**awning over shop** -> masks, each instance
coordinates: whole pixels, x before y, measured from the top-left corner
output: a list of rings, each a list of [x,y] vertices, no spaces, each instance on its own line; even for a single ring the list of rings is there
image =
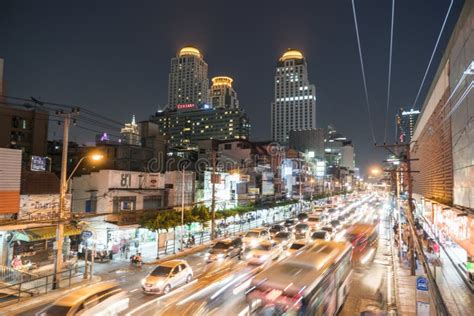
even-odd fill
[[[34,241],[51,239],[56,237],[56,226],[49,226],[47,227],[43,227],[30,229],[19,231],[15,231],[14,236],[15,240],[27,241],[28,242]],[[81,229],[75,227],[71,225],[64,225],[64,236],[72,236],[81,234]]]

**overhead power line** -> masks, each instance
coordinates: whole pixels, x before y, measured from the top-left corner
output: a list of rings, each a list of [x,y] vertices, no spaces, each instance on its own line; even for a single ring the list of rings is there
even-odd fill
[[[384,133],[384,143],[386,143],[388,125],[389,109],[390,102],[391,82],[392,63],[393,41],[394,19],[395,4],[395,0],[392,0],[392,8],[391,23],[390,44],[389,62],[388,77],[387,97],[386,106],[385,130]]]
[[[416,96],[414,101],[412,105],[413,110],[414,109],[416,108],[419,97],[428,73],[435,54],[445,26],[451,10],[454,0],[451,0],[450,4],[447,11],[441,28],[436,42],[432,53],[427,67],[420,85]]]
[[[362,74],[365,94],[368,116],[370,128],[374,145],[376,141],[371,115],[371,111],[368,92],[365,72],[362,52],[361,48],[359,32],[356,12],[355,5],[355,0],[352,0],[352,5],[354,21],[358,47],[359,54]]]

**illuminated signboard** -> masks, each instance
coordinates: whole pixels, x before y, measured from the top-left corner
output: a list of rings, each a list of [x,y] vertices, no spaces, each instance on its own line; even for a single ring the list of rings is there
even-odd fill
[[[47,161],[46,163],[47,157],[33,156],[31,158],[31,168],[29,168],[33,171],[46,171]]]
[[[191,103],[187,104],[178,104],[177,103],[176,108],[180,110],[185,109],[192,109],[196,108],[196,105]]]

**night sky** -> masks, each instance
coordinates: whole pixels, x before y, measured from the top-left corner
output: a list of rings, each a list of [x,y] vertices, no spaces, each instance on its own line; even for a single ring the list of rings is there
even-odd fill
[[[310,80],[317,88],[317,127],[326,127],[330,122],[355,143],[357,163],[363,172],[372,163],[380,162],[386,155],[385,150],[374,148],[369,129],[351,5],[350,0],[302,1],[182,1],[9,1],[0,7],[0,56],[5,58],[5,80],[8,95],[24,97],[35,96],[44,100],[83,106],[121,122],[130,121],[132,113],[141,121],[166,104],[170,58],[184,45],[194,45],[201,50],[209,66],[209,77],[220,75],[231,76],[241,104],[252,120],[252,140],[266,140],[270,138],[270,104],[273,99],[273,82],[277,58],[289,47],[302,50],[308,63]],[[390,141],[394,141],[394,115],[398,107],[410,107],[413,102],[450,2],[446,0],[396,0],[392,80],[388,132]],[[391,8],[391,0],[357,0],[356,4],[374,125],[378,143],[383,141],[386,102]],[[453,8],[424,90],[426,92],[462,6],[462,0],[454,0]],[[72,139],[81,142],[93,141],[94,133],[75,129]],[[50,137],[62,138],[58,128],[51,123]],[[425,97],[423,92],[419,106]]]

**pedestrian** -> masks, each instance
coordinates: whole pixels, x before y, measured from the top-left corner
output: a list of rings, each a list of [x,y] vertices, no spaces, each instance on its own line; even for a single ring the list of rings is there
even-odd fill
[[[436,256],[439,258],[440,248],[437,242],[433,242],[433,250]]]
[[[21,269],[22,265],[21,257],[18,255],[16,256],[15,257],[12,262],[12,268],[16,270],[17,270]]]
[[[195,244],[195,239],[194,235],[191,235],[191,242],[194,247]]]

